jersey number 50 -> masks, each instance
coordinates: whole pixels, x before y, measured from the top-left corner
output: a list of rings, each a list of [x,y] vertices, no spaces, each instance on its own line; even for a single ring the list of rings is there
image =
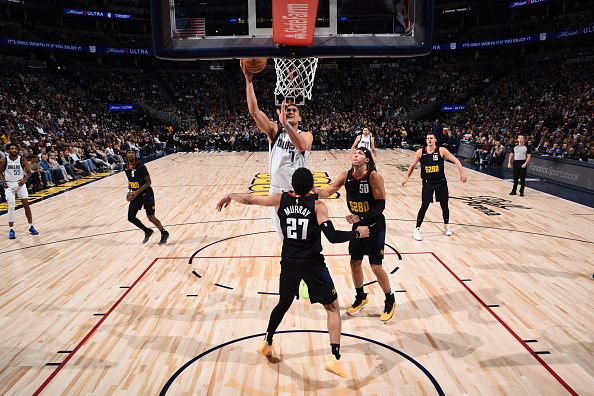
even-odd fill
[[[308,223],[309,219],[303,218],[287,218],[287,238],[292,239],[300,239],[305,240],[307,237],[307,233]],[[298,236],[300,230],[301,237]]]

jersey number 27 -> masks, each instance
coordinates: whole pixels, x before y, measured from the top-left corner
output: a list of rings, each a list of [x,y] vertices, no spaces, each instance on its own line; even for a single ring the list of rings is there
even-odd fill
[[[287,218],[287,238],[292,239],[298,239],[305,240],[307,237],[307,231],[309,219],[305,218]],[[302,236],[299,239],[299,234]]]

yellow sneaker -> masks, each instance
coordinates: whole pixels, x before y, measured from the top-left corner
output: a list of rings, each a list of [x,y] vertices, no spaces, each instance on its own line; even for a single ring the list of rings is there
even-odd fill
[[[394,300],[388,301],[390,300],[386,300],[385,303],[385,307],[380,317],[380,321],[387,322],[393,317],[395,309],[395,302]]]
[[[356,295],[356,298],[352,306],[348,307],[346,311],[348,315],[354,316],[355,315],[366,305],[368,304],[367,293],[366,295],[365,293],[364,298],[357,297]]]
[[[267,357],[271,357],[272,355],[272,348],[270,344],[265,340],[262,340],[256,351],[260,354]]]
[[[342,365],[341,360],[337,360],[335,356],[334,355],[330,355],[327,359],[325,365],[325,369],[329,372],[339,376],[343,378],[347,378],[348,377],[346,372],[343,368]]]

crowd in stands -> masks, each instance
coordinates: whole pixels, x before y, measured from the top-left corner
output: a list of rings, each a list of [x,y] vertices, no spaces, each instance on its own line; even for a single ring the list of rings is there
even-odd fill
[[[333,63],[319,66],[312,100],[302,109],[303,128],[314,131],[314,149],[345,149],[350,147],[357,133],[365,126],[371,127],[378,148],[407,147],[421,143],[427,130],[447,128],[450,132],[446,142],[454,152],[461,141],[477,143],[473,159],[480,164],[498,166],[514,145],[518,134],[524,134],[533,153],[579,161],[594,161],[594,88],[590,63],[570,63],[562,61],[516,65],[502,63],[496,68],[486,62],[461,64],[436,58],[431,62],[404,61],[382,64],[358,61],[347,67]],[[202,150],[252,151],[269,149],[266,136],[259,131],[247,110],[244,78],[237,64],[230,70],[184,70],[150,71],[72,67],[59,71],[0,68],[0,137],[4,143],[15,141],[20,144],[24,155],[31,159],[36,175],[31,182],[34,190],[104,170],[121,170],[126,149],[133,148],[143,157],[160,155],[164,149],[189,151]],[[276,119],[274,97],[275,73],[271,64],[267,70],[254,77],[256,92],[261,109],[272,119]],[[426,105],[453,102],[466,99],[467,110],[450,116],[439,114],[440,122],[434,124],[435,112],[430,112],[425,118],[410,120],[410,114]],[[140,109],[129,115],[109,113],[106,103],[132,103],[144,105],[180,120],[176,125],[168,126]]]
[[[581,161],[594,161],[594,84],[592,84],[593,71],[588,63],[577,63],[551,62],[546,64],[535,63],[513,70],[496,83],[491,85],[480,95],[472,99],[467,110],[444,121],[452,132],[453,143],[458,142],[466,135],[466,140],[479,144],[474,156],[476,162],[491,165],[501,165],[501,156],[495,154],[504,148],[509,151],[513,147],[517,134],[526,135],[528,145],[534,154],[559,157]]]
[[[137,151],[140,156],[157,155],[163,145],[144,119],[124,119],[108,112],[104,102],[98,101],[94,95],[89,94],[89,88],[78,85],[73,78],[68,78],[56,73],[50,74],[45,71],[19,70],[0,68],[0,138],[3,142],[0,157],[5,157],[5,144],[16,141],[20,146],[22,155],[31,160],[34,176],[30,180],[32,190],[50,187],[61,182],[93,174],[101,170],[122,169],[125,151],[131,148]],[[115,93],[117,86],[115,81],[111,88]]]

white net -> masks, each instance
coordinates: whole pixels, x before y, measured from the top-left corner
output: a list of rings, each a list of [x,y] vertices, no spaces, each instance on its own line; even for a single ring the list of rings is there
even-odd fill
[[[314,83],[315,74],[318,62],[318,58],[306,58],[288,59],[274,58],[277,77],[275,91],[276,104],[278,105],[284,100],[290,101],[296,104],[301,105],[305,103],[305,99],[310,100]]]

